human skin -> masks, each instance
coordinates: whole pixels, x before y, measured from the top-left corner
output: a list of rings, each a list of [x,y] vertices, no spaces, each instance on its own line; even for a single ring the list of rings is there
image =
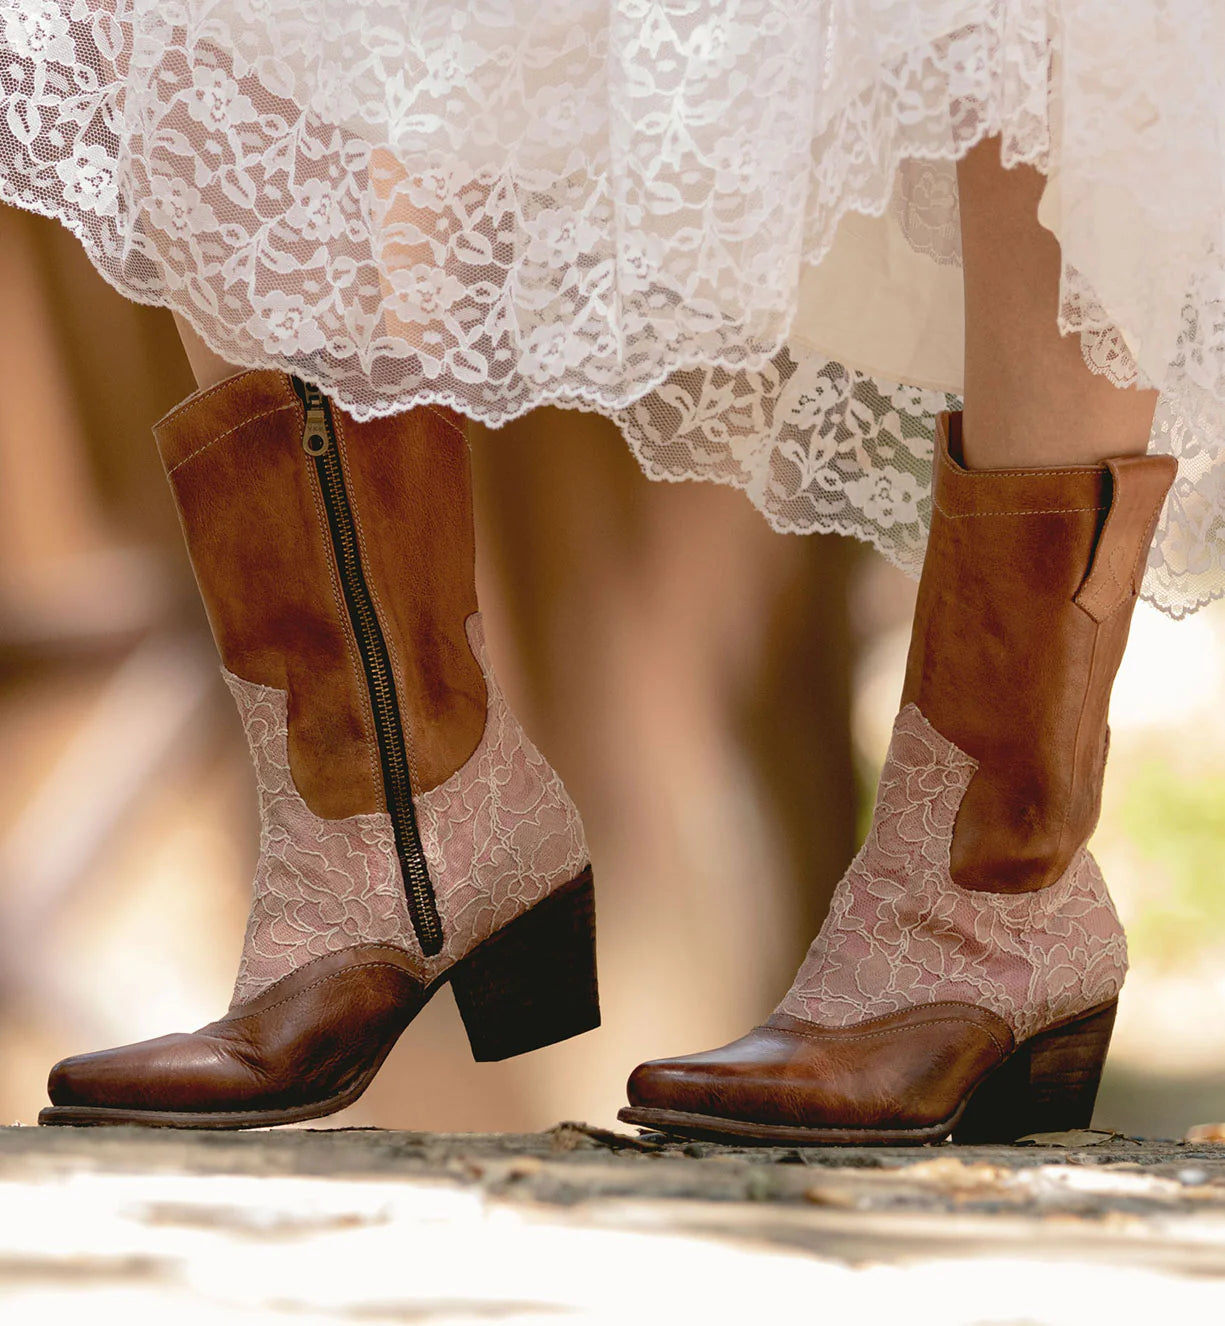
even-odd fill
[[[1032,166],[1002,167],[999,138],[991,138],[972,148],[958,164],[966,319],[963,435],[964,459],[969,468],[1049,467],[1065,464],[1094,464],[1108,457],[1146,452],[1158,392],[1120,388],[1085,365],[1078,336],[1060,336],[1057,323],[1061,259],[1058,241],[1036,218],[1046,178]]]
[[[1028,165],[1005,169],[1000,162],[1000,139],[991,138],[972,148],[958,164],[966,315],[964,461],[973,469],[1096,463],[1109,456],[1145,452],[1158,393],[1118,387],[1086,367],[1077,336],[1060,336],[1057,323],[1061,259],[1058,241],[1036,219],[1045,178]],[[187,357],[201,390],[241,371],[211,350],[182,315],[174,315]]]
[[[379,252],[380,280],[385,294],[391,296],[395,290],[390,273],[412,276],[436,261],[436,249],[424,238],[435,228],[437,219],[428,212],[414,205],[401,186],[408,177],[408,170],[388,150],[379,148],[372,153],[369,176],[380,219],[381,241]],[[176,312],[174,317],[185,352],[200,389],[204,390],[241,371],[211,350],[187,320]],[[394,301],[389,301],[383,330],[418,345],[426,328],[417,323],[407,322],[396,315]]]
[[[210,349],[186,319],[176,311],[174,316],[182,344],[192,371],[201,390],[211,387],[242,370],[230,364]]]

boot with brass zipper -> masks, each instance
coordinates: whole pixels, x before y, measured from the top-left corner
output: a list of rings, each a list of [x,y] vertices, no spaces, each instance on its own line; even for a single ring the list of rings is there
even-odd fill
[[[827,919],[783,1002],[764,1023],[722,1049],[642,1064],[630,1077],[624,1122],[687,1136],[779,1144],[843,1145],[1013,1141],[1023,1134],[1088,1127],[1126,968],[1126,940],[1087,841],[1097,819],[1108,740],[1107,711],[1155,525],[1176,469],[1168,456],[1125,456],[1097,465],[1053,469],[969,471],[961,462],[961,416],[941,416],[936,442],[931,531],[919,591],[904,690],[867,840],[835,892]]]
[[[216,1128],[256,1127],[322,1117],[356,1101],[405,1027],[439,987],[450,982],[477,1060],[504,1059],[598,1026],[591,871],[580,817],[559,780],[510,712],[489,666],[476,599],[469,461],[459,416],[430,405],[393,418],[356,423],[313,387],[275,372],[252,370],[193,396],[154,428],[200,588],[256,767],[262,839],[251,912],[230,1009],[202,1029],[63,1060],[52,1071],[42,1124],[142,1124]]]

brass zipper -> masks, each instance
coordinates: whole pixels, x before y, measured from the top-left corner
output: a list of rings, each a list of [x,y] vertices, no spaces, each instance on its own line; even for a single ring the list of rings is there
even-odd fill
[[[442,927],[416,820],[406,743],[386,640],[374,606],[363,567],[343,468],[336,443],[330,403],[319,389],[294,378],[294,387],[306,409],[302,448],[313,461],[323,499],[336,567],[366,680],[381,763],[386,804],[391,820],[411,921],[424,954],[433,956],[442,950]]]

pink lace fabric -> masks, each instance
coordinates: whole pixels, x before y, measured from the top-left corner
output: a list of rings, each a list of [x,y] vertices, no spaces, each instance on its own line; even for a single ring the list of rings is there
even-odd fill
[[[1127,968],[1126,938],[1095,860],[1083,849],[1059,881],[1042,891],[1014,896],[960,890],[950,877],[949,858],[955,819],[977,763],[941,736],[912,703],[898,714],[867,841],[835,892],[827,918],[779,1011],[824,1026],[844,1026],[910,1007],[944,1001],[968,1002],[990,1009],[1007,1022],[1019,1042],[1058,1021],[1110,1000],[1119,993]]]
[[[288,762],[287,695],[281,690],[251,683],[222,670],[238,705],[255,767],[260,800],[261,838],[252,905],[231,1007],[241,1004],[312,959],[356,945],[386,944],[415,955],[423,980],[433,980],[471,949],[584,869],[589,857],[580,816],[557,775],[523,732],[492,675],[479,614],[468,620],[468,636],[485,672],[489,712],[483,737],[472,757],[449,780],[414,800],[445,936],[444,951],[429,959],[422,954],[409,919],[390,817],[382,812],[331,820],[315,816],[295,788]]]

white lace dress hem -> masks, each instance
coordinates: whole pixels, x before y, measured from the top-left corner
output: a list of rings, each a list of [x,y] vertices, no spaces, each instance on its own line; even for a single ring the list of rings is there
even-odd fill
[[[239,366],[284,368],[317,383],[361,419],[433,401],[495,425],[549,401],[614,417],[649,476],[710,480],[742,488],[777,530],[854,533],[910,572],[922,561],[929,497],[932,413],[953,404],[960,386],[961,314],[955,160],[984,136],[1000,135],[1006,163],[1031,162],[1049,175],[1040,217],[1064,246],[1060,327],[1080,337],[1087,364],[1118,382],[1161,388],[1152,446],[1180,457],[1180,474],[1159,528],[1143,594],[1175,617],[1225,593],[1225,124],[1225,14],[1196,0],[823,0],[728,0],[717,6],[678,0],[483,0],[454,6],[382,0],[0,0],[0,199],[62,220],[116,290],[185,315],[215,352]]]

